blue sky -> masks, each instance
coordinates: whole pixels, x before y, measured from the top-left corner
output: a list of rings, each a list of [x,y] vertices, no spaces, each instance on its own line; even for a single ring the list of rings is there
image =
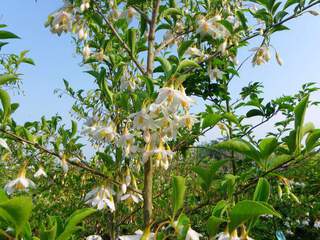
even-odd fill
[[[66,120],[70,119],[69,111],[72,103],[72,99],[66,98],[61,99],[52,92],[57,88],[63,88],[62,78],[66,79],[76,88],[87,88],[93,85],[89,77],[80,66],[81,59],[75,55],[75,50],[69,35],[58,36],[51,34],[49,30],[44,27],[44,23],[48,15],[62,5],[62,1],[58,0],[22,0],[1,0],[0,22],[9,25],[8,29],[19,35],[22,39],[11,41],[10,45],[3,48],[4,53],[19,52],[26,49],[30,50],[29,56],[34,59],[36,66],[25,66],[20,70],[24,73],[23,80],[24,96],[14,95],[13,99],[20,103],[20,107],[14,117],[20,122],[40,119],[42,115],[51,116],[59,112]],[[266,99],[296,92],[303,83],[312,81],[319,82],[320,57],[320,17],[315,17],[308,14],[300,18],[292,21],[288,24],[292,31],[286,31],[275,34],[272,39],[273,46],[278,50],[285,64],[281,67],[277,65],[274,58],[268,64],[253,68],[249,61],[241,71],[241,78],[234,81],[232,88],[232,93],[238,93],[240,88],[251,81],[260,81],[265,85]],[[307,113],[307,119],[314,122],[316,126],[320,126],[320,111],[313,108]],[[248,52],[242,52],[239,61],[247,56]],[[263,132],[269,130],[264,128],[259,130]],[[319,99],[319,95],[314,97]]]

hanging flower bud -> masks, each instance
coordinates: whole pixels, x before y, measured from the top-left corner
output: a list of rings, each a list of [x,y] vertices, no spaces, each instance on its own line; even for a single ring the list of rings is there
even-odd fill
[[[283,61],[280,56],[278,52],[276,52],[276,59],[277,63],[281,66],[283,65]]]
[[[91,50],[89,46],[87,45],[85,45],[82,52],[84,59],[85,59],[89,58],[91,54]]]

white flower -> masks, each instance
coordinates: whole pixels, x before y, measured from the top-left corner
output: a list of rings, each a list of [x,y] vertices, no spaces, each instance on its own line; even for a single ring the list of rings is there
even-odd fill
[[[185,240],[199,240],[202,235],[194,230],[190,227],[187,233]]]
[[[89,46],[87,45],[85,45],[82,52],[84,59],[85,59],[89,58],[91,54],[91,50]]]
[[[35,178],[38,178],[42,176],[45,177],[47,177],[47,175],[43,168],[41,166],[34,175]]]
[[[112,123],[111,122],[108,126],[104,127],[99,127],[95,132],[94,137],[99,140],[105,140],[109,142],[112,142],[117,136],[117,132],[115,130],[114,124]]]
[[[87,33],[84,29],[85,28],[81,27],[78,32],[78,36],[80,40],[85,40],[86,39],[88,34]]]
[[[256,53],[252,61],[253,65],[259,65],[263,64],[267,62],[271,59],[271,55],[269,49],[266,45],[264,45],[259,48],[255,48],[252,50],[257,52]]]
[[[147,235],[149,236],[145,236],[143,232],[144,231],[138,230],[135,233],[135,235],[127,235],[119,236],[119,240],[139,240],[144,236],[145,238],[143,239],[148,240],[153,240],[154,238],[154,233],[151,233]]]
[[[152,118],[147,112],[145,108],[142,108],[142,110],[136,113],[130,115],[129,117],[132,118],[133,116],[133,126],[137,129],[143,130],[150,129],[156,129],[157,127],[157,126]]]
[[[69,169],[69,166],[66,158],[64,156],[59,162],[65,174],[66,173],[67,173]]]
[[[130,133],[129,132],[126,126],[125,128],[122,135],[120,135],[119,139],[119,143],[122,147],[124,152],[124,156],[126,156],[126,157],[131,153],[135,153],[137,151],[137,147],[133,145],[134,143],[134,135]]]
[[[216,235],[215,238],[218,240],[229,240],[230,239],[230,235],[229,232],[225,231],[226,232],[221,232]]]
[[[34,182],[29,179],[25,177],[26,172],[25,167],[23,167],[19,174],[17,178],[13,180],[8,182],[5,186],[4,189],[7,193],[9,195],[10,195],[16,191],[28,191],[30,187],[31,188],[35,188],[36,186]]]
[[[87,237],[86,236],[86,240],[103,240],[101,236],[97,235],[91,235]]]
[[[0,146],[1,146],[10,152],[11,151],[8,145],[4,139],[0,138]]]
[[[208,70],[210,81],[219,80],[221,80],[223,78],[224,72],[220,70],[216,67],[213,69],[212,70],[210,66],[208,69]]]
[[[85,199],[84,198],[85,203],[90,204],[94,207],[97,207],[98,211],[107,207],[109,208],[111,212],[114,212],[115,210],[115,206],[112,194],[114,194],[113,190],[109,188],[101,187],[99,187],[92,190],[88,193],[86,194]]]
[[[53,18],[51,30],[54,33],[58,33],[56,34],[61,35],[62,32],[66,32],[71,31],[72,27],[72,21],[71,14],[65,11],[60,11],[52,15]]]
[[[198,57],[203,57],[204,55],[201,51],[201,50],[195,47],[189,47],[187,51],[186,50],[186,54],[187,54],[193,57],[193,56]]]
[[[159,104],[166,103],[168,107],[168,109],[172,112],[176,111],[177,108],[180,104],[185,110],[189,110],[190,104],[195,102],[193,99],[187,96],[186,95],[183,88],[181,91],[175,89],[171,87],[164,87],[159,89],[159,93],[155,103],[159,105]]]
[[[319,229],[320,229],[320,220],[319,219],[315,221],[314,224],[314,228]]]
[[[180,120],[183,124],[186,127],[190,130],[191,130],[193,125],[198,122],[200,121],[196,118],[196,116],[188,114],[185,115],[180,118]]]
[[[138,203],[142,201],[143,199],[142,195],[140,194],[128,193],[126,194],[121,196],[120,199],[122,201],[128,200],[132,200],[133,202]]]
[[[81,5],[80,6],[80,11],[83,12],[88,9],[90,8],[90,0],[83,0]]]
[[[168,149],[165,149],[163,140],[161,138],[159,145],[159,147],[152,152],[155,156],[155,163],[156,167],[161,167],[167,170],[169,166],[169,160],[171,160],[173,156],[174,152],[171,151],[168,145],[167,148]]]
[[[221,21],[221,16],[219,15],[217,15],[207,20],[203,17],[201,18],[197,21],[198,27],[196,31],[196,33],[200,34],[201,38],[202,37],[206,35],[210,35],[212,38],[217,39],[224,39],[230,35],[230,34],[226,28],[221,24],[218,22]]]
[[[134,8],[130,6],[131,7],[127,7],[129,8],[123,12],[120,16],[120,18],[125,18],[129,23],[132,20],[135,15],[137,15],[137,11]]]

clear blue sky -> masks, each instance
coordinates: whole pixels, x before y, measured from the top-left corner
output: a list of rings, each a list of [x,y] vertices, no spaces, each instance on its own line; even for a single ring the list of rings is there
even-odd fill
[[[22,122],[39,119],[42,115],[51,116],[58,112],[66,118],[70,120],[69,111],[72,103],[72,99],[59,99],[52,91],[57,88],[63,88],[62,78],[68,79],[75,88],[88,88],[92,84],[90,78],[83,71],[84,69],[79,66],[80,58],[76,57],[73,44],[69,35],[58,37],[50,33],[48,29],[44,28],[44,23],[48,15],[62,5],[62,1],[58,0],[17,0],[1,0],[0,22],[9,25],[9,29],[19,35],[23,39],[12,41],[10,45],[4,48],[4,52],[18,52],[26,49],[30,50],[29,55],[35,60],[36,66],[27,66],[22,69],[23,75],[23,84],[24,96],[13,96],[21,105],[19,111],[15,114],[15,118]],[[251,81],[261,81],[265,85],[266,99],[296,92],[302,84],[310,81],[319,82],[320,58],[320,17],[314,17],[309,14],[293,21],[289,25],[292,31],[286,31],[275,34],[271,42],[279,51],[284,61],[282,68],[276,64],[274,58],[270,63],[260,67],[253,68],[250,63],[246,64],[241,72],[241,78],[236,80],[232,87],[233,92],[238,92],[241,86]],[[307,116],[308,120],[312,121],[320,128],[320,111],[311,108]],[[247,55],[242,53],[239,60]],[[319,99],[319,95],[314,97]]]

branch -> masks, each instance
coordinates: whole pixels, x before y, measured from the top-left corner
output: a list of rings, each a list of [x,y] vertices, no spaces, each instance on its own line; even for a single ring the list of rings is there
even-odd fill
[[[140,64],[136,58],[135,57],[133,53],[128,46],[121,37],[113,25],[103,13],[97,8],[97,12],[104,20],[114,35],[118,40],[129,55],[131,59],[135,64],[136,66],[143,75],[146,75],[146,73],[144,69]]]
[[[0,133],[1,132],[8,136],[13,140],[23,143],[25,143],[45,153],[58,158],[62,161],[63,160],[67,161],[67,163],[76,167],[80,168],[89,172],[97,176],[99,176],[112,183],[116,185],[122,186],[121,185],[121,183],[110,178],[104,174],[92,168],[87,164],[80,160],[79,161],[75,161],[70,159],[65,159],[59,154],[48,149],[37,143],[32,142],[4,129],[0,129]],[[141,191],[131,187],[127,187],[132,191],[141,194]]]

